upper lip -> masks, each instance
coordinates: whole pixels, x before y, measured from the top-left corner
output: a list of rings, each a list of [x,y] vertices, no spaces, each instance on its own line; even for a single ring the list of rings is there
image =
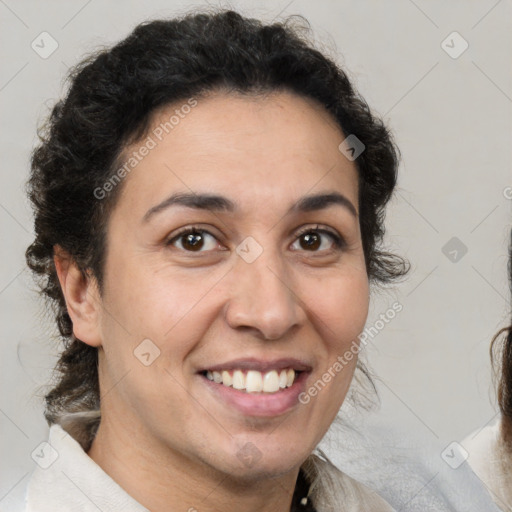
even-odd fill
[[[235,370],[237,369],[246,370],[254,370],[262,372],[266,372],[272,370],[280,370],[290,368],[299,371],[309,371],[313,368],[303,361],[295,358],[282,358],[273,360],[253,358],[239,358],[222,363],[210,365],[199,370],[199,373],[209,370],[210,371]]]

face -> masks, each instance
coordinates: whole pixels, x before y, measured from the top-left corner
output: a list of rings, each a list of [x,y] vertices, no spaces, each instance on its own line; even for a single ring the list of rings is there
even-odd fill
[[[348,349],[363,329],[368,310],[369,291],[358,218],[358,170],[337,148],[345,136],[321,106],[293,94],[282,92],[256,98],[217,93],[201,100],[166,133],[161,127],[181,105],[167,108],[154,117],[149,137],[126,149],[126,157],[145,154],[125,178],[119,200],[109,219],[102,313],[97,320],[103,417],[132,432],[138,441],[167,454],[241,478],[251,478],[259,474],[280,474],[298,467],[323,437],[343,402],[355,368],[356,358],[335,372],[332,366]],[[315,397],[307,392],[317,382]]]

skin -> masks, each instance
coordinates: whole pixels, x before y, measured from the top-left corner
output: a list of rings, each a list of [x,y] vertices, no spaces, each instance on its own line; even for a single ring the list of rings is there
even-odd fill
[[[313,369],[306,387],[317,381],[349,347],[363,329],[368,312],[369,290],[358,217],[338,203],[317,211],[285,214],[303,195],[334,191],[344,195],[359,212],[357,169],[337,148],[345,136],[322,106],[287,91],[256,97],[218,92],[198,101],[198,105],[151,151],[124,180],[121,196],[108,221],[104,289],[101,295],[93,275],[83,276],[70,258],[56,247],[55,262],[76,337],[98,348],[102,422],[88,455],[141,504],[154,512],[171,510],[289,512],[299,468],[327,431],[344,400],[355,369],[356,357],[306,405],[298,403],[286,413],[271,418],[249,417],[214,397],[196,371],[204,367],[242,357],[272,358],[297,357],[308,361]],[[223,194],[237,204],[238,213],[202,211],[176,205],[142,221],[146,212],[175,192]],[[197,226],[208,230],[201,252],[191,251],[182,239],[166,245],[180,227]],[[346,246],[338,250],[328,235],[315,232],[322,242],[311,249],[297,233],[303,227],[314,229],[319,225],[344,237]],[[235,252],[238,245],[250,235],[264,250],[250,265]],[[148,337],[161,351],[149,367],[142,364],[133,352]],[[250,441],[262,454],[255,465],[244,465],[236,453]],[[167,107],[154,115],[152,128],[169,119],[177,105]],[[126,155],[140,147],[141,141],[126,149]]]

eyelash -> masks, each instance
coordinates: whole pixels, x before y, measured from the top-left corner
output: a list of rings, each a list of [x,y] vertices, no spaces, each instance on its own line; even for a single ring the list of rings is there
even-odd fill
[[[346,246],[345,240],[334,232],[326,229],[320,228],[318,224],[316,227],[308,227],[301,230],[297,233],[297,239],[306,234],[311,232],[323,234],[329,236],[332,240],[336,251],[343,250]],[[217,240],[217,237],[205,229],[195,226],[184,228],[176,233],[173,237],[165,243],[168,247],[181,238],[189,234],[201,234],[205,233]],[[192,254],[196,251],[186,251],[184,251]],[[210,252],[208,251],[198,251],[196,253],[206,252]],[[325,252],[323,251],[309,251],[312,252]]]

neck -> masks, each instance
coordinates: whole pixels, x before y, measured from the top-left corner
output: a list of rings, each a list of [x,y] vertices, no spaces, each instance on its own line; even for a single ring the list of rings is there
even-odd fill
[[[242,510],[249,512],[289,512],[297,479],[299,468],[280,477],[260,478],[250,481],[237,479],[236,474],[228,474],[220,472],[205,462],[191,458],[155,441],[148,441],[140,429],[130,427],[128,422],[119,427],[107,417],[102,417],[99,428],[88,454],[99,466],[131,496],[142,505],[153,512],[166,512],[173,510],[212,512],[220,510],[231,512]]]

